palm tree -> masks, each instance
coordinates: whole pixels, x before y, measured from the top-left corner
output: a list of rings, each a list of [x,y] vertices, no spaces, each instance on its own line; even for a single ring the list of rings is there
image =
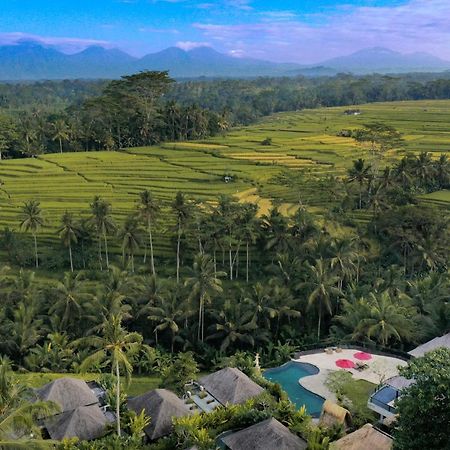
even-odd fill
[[[80,321],[84,307],[84,302],[91,297],[84,289],[84,288],[80,273],[76,275],[72,273],[65,273],[64,277],[62,281],[58,281],[54,289],[56,300],[48,312],[55,315],[60,318],[59,325],[59,331],[66,331],[69,327],[69,320],[76,324]]]
[[[450,180],[450,161],[447,155],[442,154],[439,158],[435,163],[435,169],[439,190],[449,186]]]
[[[153,196],[150,191],[146,190],[139,194],[140,198],[138,205],[138,212],[140,219],[146,224],[147,232],[149,237],[150,255],[152,275],[156,275],[154,259],[153,240],[152,233],[152,229],[160,211],[159,205]],[[145,252],[144,259],[144,264],[146,261],[146,250]]]
[[[199,302],[198,313],[198,340],[203,342],[204,338],[204,319],[205,303],[209,303],[214,296],[223,292],[222,285],[220,278],[226,275],[224,272],[215,272],[213,262],[208,255],[198,254],[195,258],[193,268],[190,272],[190,277],[186,280],[185,284],[190,290],[190,299],[197,298]]]
[[[241,230],[246,247],[246,283],[250,282],[249,281],[250,253],[249,249],[250,245],[255,243],[258,236],[258,232],[259,222],[256,217],[257,209],[257,205],[247,204],[243,206]]]
[[[132,216],[128,216],[122,228],[119,232],[118,236],[122,241],[122,248],[123,262],[125,265],[125,254],[127,254],[129,263],[131,262],[131,271],[134,272],[134,253],[138,250],[141,243],[141,238],[139,226],[137,220]]]
[[[174,210],[176,216],[177,228],[177,239],[176,262],[176,277],[177,283],[179,283],[180,261],[180,250],[182,233],[187,221],[190,216],[190,210],[189,206],[186,202],[185,197],[181,192],[177,192],[176,197],[172,205],[172,209]]]
[[[35,261],[36,268],[40,267],[39,266],[39,262],[37,246],[37,239],[36,235],[40,228],[44,226],[44,221],[42,215],[42,211],[40,207],[40,202],[36,200],[31,200],[23,204],[21,215],[21,221],[20,225],[23,230],[27,232],[30,231],[34,239]]]
[[[64,246],[68,248],[69,252],[69,256],[71,271],[74,271],[73,259],[72,254],[72,244],[77,244],[79,230],[73,219],[73,215],[66,210],[61,219],[61,226],[58,231],[60,237]]]
[[[371,165],[366,165],[364,160],[360,158],[359,160],[353,161],[353,167],[348,170],[348,178],[347,180],[349,183],[356,182],[359,184],[359,209],[362,209],[362,196],[363,186],[365,182],[371,179]]]
[[[216,322],[210,329],[216,332],[208,336],[207,340],[212,340],[219,339],[221,343],[220,347],[220,351],[225,352],[231,346],[235,344],[239,344],[237,348],[241,348],[243,344],[252,347],[255,345],[255,336],[257,335],[261,340],[268,341],[268,334],[267,330],[258,329],[256,321],[254,317],[254,312],[241,302],[233,305],[227,304],[221,312],[212,311],[212,316]]]
[[[109,260],[107,240],[107,235],[112,233],[116,230],[116,226],[111,216],[111,205],[106,201],[95,195],[93,202],[90,204],[91,212],[91,216],[90,221],[97,232],[100,270],[102,270],[101,240],[103,237],[105,248],[106,266],[109,270]]]
[[[261,320],[261,321],[265,329],[270,329],[270,324],[271,320],[277,316],[277,311],[274,307],[272,298],[270,290],[264,285],[259,282],[253,286],[249,295],[244,298],[244,303],[250,304],[250,308],[253,312],[255,320]]]
[[[68,126],[64,120],[62,119],[58,119],[52,124],[53,132],[52,139],[59,142],[60,153],[63,153],[63,148],[62,143],[63,141],[67,141],[69,138],[69,134],[70,130]]]
[[[152,322],[156,323],[154,330],[156,340],[156,344],[158,344],[158,333],[169,330],[171,334],[171,353],[174,353],[174,347],[175,339],[179,331],[179,324],[188,314],[186,302],[183,302],[180,298],[176,290],[172,290],[165,293],[163,298],[157,306],[150,306],[144,309],[148,314],[148,319]]]
[[[340,294],[342,292],[336,287],[338,280],[338,276],[333,274],[329,269],[323,259],[318,259],[314,265],[306,264],[308,281],[301,283],[300,287],[306,287],[308,290],[308,308],[315,306],[317,306],[318,312],[318,319],[317,338],[320,342],[321,321],[324,309],[330,314],[332,314],[332,298]]]
[[[367,299],[369,310],[369,316],[361,320],[357,328],[358,333],[364,330],[369,339],[374,338],[385,347],[393,339],[397,341],[407,340],[411,342],[416,334],[415,325],[416,309],[408,305],[403,304],[391,297],[388,291],[384,291],[381,295],[377,295],[370,293]]]
[[[49,448],[54,446],[54,441],[42,441],[40,428],[37,424],[38,419],[51,416],[58,412],[57,406],[53,402],[29,401],[31,393],[30,390],[16,380],[12,371],[10,361],[6,358],[0,356],[0,448],[5,449],[14,449],[18,450],[39,449]]]
[[[344,280],[350,281],[357,270],[357,266],[356,262],[358,258],[358,254],[356,250],[356,240],[353,238],[345,238],[333,241],[332,249],[334,256],[331,258],[330,263],[331,269],[335,270],[339,277],[338,286],[339,290],[342,290]]]
[[[138,333],[130,333],[122,327],[122,318],[119,314],[111,317],[101,325],[101,336],[91,336],[79,339],[72,344],[75,345],[85,345],[95,350],[80,364],[80,372],[85,372],[94,366],[106,362],[111,366],[111,372],[115,373],[116,381],[116,423],[117,433],[119,437],[121,436],[120,413],[120,384],[121,368],[124,372],[128,384],[129,383],[133,369],[130,358],[137,354],[142,347],[142,336]]]

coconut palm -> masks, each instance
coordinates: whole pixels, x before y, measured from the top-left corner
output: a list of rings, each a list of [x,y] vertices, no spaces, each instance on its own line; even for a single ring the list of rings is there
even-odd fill
[[[65,211],[61,219],[61,226],[58,231],[59,235],[64,246],[68,248],[69,252],[69,257],[71,270],[73,273],[74,269],[72,251],[72,244],[76,244],[78,240],[78,232],[79,234],[78,226],[75,224],[72,213]]]
[[[55,315],[59,318],[59,331],[63,332],[67,330],[71,321],[76,324],[81,318],[85,306],[85,302],[92,296],[86,292],[83,285],[81,274],[65,273],[64,277],[62,281],[58,281],[54,289],[56,300],[48,312]]]
[[[101,243],[102,237],[104,242],[106,262],[106,266],[109,270],[109,261],[107,235],[116,231],[116,226],[114,221],[111,216],[111,205],[106,201],[95,195],[93,202],[90,204],[91,214],[90,222],[96,230],[98,242],[99,260],[100,269],[102,270],[102,250]]]
[[[177,283],[179,283],[180,261],[180,251],[182,234],[191,213],[190,209],[190,205],[187,204],[185,197],[181,192],[177,192],[175,200],[172,204],[172,208],[174,212],[176,217],[177,229],[177,238],[176,261],[176,277]]]
[[[153,240],[152,232],[156,220],[160,211],[160,207],[158,203],[155,199],[150,191],[146,190],[139,194],[140,198],[137,206],[138,210],[139,218],[144,222],[147,229],[149,240],[150,254],[150,258],[152,274],[156,275],[154,259]],[[146,262],[146,258],[147,252],[145,251],[144,259],[144,263]]]
[[[174,353],[174,345],[176,337],[180,330],[179,325],[185,318],[188,314],[186,302],[182,301],[176,290],[172,290],[165,293],[162,300],[155,306],[146,307],[143,311],[148,312],[148,320],[156,324],[154,331],[156,342],[158,345],[158,334],[167,330],[171,332],[171,353]]]
[[[369,316],[361,320],[357,327],[356,331],[360,333],[364,330],[366,335],[369,339],[374,339],[383,346],[387,346],[388,343],[393,340],[398,342],[405,341],[412,342],[417,334],[415,319],[417,315],[415,308],[407,304],[402,304],[391,296],[388,291],[384,291],[379,296],[371,292],[367,298],[369,309]]]
[[[300,288],[306,288],[308,292],[308,307],[309,309],[316,305],[318,313],[317,339],[320,341],[321,327],[321,322],[324,310],[330,314],[332,314],[332,301],[333,297],[336,297],[342,292],[336,287],[339,279],[337,275],[333,274],[329,267],[323,259],[316,260],[315,265],[306,264],[307,274],[307,281],[300,284]]]
[[[347,178],[348,183],[358,182],[359,187],[359,209],[362,209],[362,196],[363,186],[365,182],[371,180],[371,166],[366,164],[364,160],[360,158],[360,159],[353,161],[353,166],[348,171],[348,180]]]
[[[118,436],[121,436],[120,413],[120,386],[121,368],[129,384],[133,369],[130,359],[137,354],[142,347],[142,336],[138,333],[130,333],[122,327],[122,316],[116,315],[103,323],[99,335],[82,338],[74,342],[73,345],[78,346],[86,346],[94,350],[81,364],[80,367],[80,372],[86,372],[93,367],[106,362],[111,367],[111,372],[115,374],[116,382],[116,427]]]
[[[69,140],[69,137],[70,129],[66,123],[63,119],[57,119],[52,125],[53,130],[52,139],[59,142],[59,145],[60,153],[63,153],[63,144],[62,146],[63,141],[65,141]]]
[[[241,349],[243,344],[254,348],[256,336],[261,341],[268,341],[268,331],[259,330],[254,316],[254,312],[243,303],[232,304],[228,303],[223,310],[219,312],[215,311],[210,312],[215,323],[209,329],[216,332],[207,337],[207,340],[214,340],[218,339],[221,342],[220,349],[223,353],[231,346],[236,345]]]
[[[199,302],[198,313],[198,340],[203,342],[204,338],[204,318],[205,304],[210,302],[214,296],[223,292],[222,285],[220,278],[226,275],[225,272],[215,272],[213,262],[209,256],[207,255],[198,254],[195,258],[193,267],[190,271],[190,277],[186,280],[185,284],[190,290],[190,294],[189,299],[197,298]]]
[[[356,248],[357,242],[355,238],[345,238],[337,240],[337,239],[333,241],[332,250],[334,256],[330,260],[330,267],[335,271],[339,278],[338,283],[338,288],[342,290],[344,280],[351,281],[353,276],[356,272],[358,255]]]
[[[42,211],[40,207],[40,202],[36,200],[30,200],[22,205],[21,216],[20,228],[27,232],[31,232],[34,240],[35,260],[35,265],[37,269],[39,266],[39,262],[37,244],[37,233],[44,225],[44,221],[42,215]]]
[[[438,182],[438,187],[441,189],[448,187],[450,183],[450,161],[447,155],[442,154],[439,158],[434,164],[435,168],[436,175]]]
[[[131,271],[134,272],[134,258],[135,252],[139,249],[141,242],[141,235],[138,222],[135,217],[129,216],[126,220],[118,234],[119,239],[121,239],[122,243],[122,252],[123,262],[125,265],[125,255],[128,255],[128,261],[131,265]]]
[[[53,415],[59,411],[55,403],[38,401],[30,401],[31,394],[30,390],[19,382],[15,377],[12,371],[10,361],[6,358],[0,356],[0,448],[5,449],[11,449],[20,450],[54,448],[54,442],[50,441],[44,441],[41,436],[40,428],[37,423],[38,419]]]

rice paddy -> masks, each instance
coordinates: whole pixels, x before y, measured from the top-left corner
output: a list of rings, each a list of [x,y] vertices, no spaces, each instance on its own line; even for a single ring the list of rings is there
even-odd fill
[[[258,202],[261,213],[266,213],[274,203],[286,214],[292,214],[301,202],[313,211],[321,212],[329,206],[329,194],[325,180],[311,184],[308,180],[324,180],[327,175],[343,176],[355,158],[371,158],[369,150],[358,145],[350,138],[337,136],[341,130],[360,128],[364,123],[383,122],[393,126],[404,134],[405,144],[403,148],[388,152],[383,160],[392,161],[408,153],[430,152],[434,155],[450,152],[450,101],[419,101],[360,105],[361,115],[345,115],[346,107],[320,109],[278,114],[262,120],[256,125],[231,130],[226,136],[212,138],[202,142],[170,143],[154,147],[129,149],[118,152],[81,152],[43,155],[35,158],[0,161],[0,227],[8,226],[17,230],[19,209],[23,202],[32,199],[38,199],[45,214],[46,226],[41,237],[53,239],[62,213],[66,210],[85,215],[94,195],[99,195],[112,203],[115,217],[120,220],[133,209],[138,193],[147,188],[168,205],[177,191],[182,191],[190,198],[213,202],[221,194],[234,195],[242,201]],[[276,180],[285,172],[306,176],[301,192]],[[450,193],[446,191],[423,196],[423,201],[445,208],[450,206]],[[167,250],[169,243],[162,240],[160,251]],[[266,138],[271,138],[271,145],[261,145]],[[232,176],[232,182],[225,183],[225,176]]]

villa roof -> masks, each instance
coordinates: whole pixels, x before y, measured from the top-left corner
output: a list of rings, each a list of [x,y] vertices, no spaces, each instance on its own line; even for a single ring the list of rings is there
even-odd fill
[[[333,450],[390,450],[392,447],[393,440],[388,436],[374,428],[371,424],[366,424],[361,428],[354,432],[347,435],[335,442],[331,444],[330,449]]]
[[[203,377],[198,381],[206,390],[222,404],[238,404],[243,402],[264,392],[263,388],[257,384],[241,371],[236,368],[225,368],[212,374]]]
[[[397,389],[397,390],[401,390],[408,387],[414,383],[415,381],[411,379],[408,379],[402,376],[395,376],[393,377],[388,379],[385,383],[386,384]]]
[[[274,418],[270,418],[242,430],[226,436],[222,440],[227,447],[232,450],[272,450],[276,449],[283,450],[303,450],[307,448],[307,443],[302,439],[289,431],[290,430]]]
[[[191,414],[191,412],[187,405],[172,392],[165,389],[155,389],[137,397],[132,398],[128,400],[128,408],[139,414],[144,410],[146,415],[151,418],[151,422],[144,430],[148,437],[152,440],[162,437],[171,433],[172,429],[172,418],[185,416]]]
[[[333,402],[326,400],[323,405],[321,414],[320,419],[320,424],[326,426],[332,426],[338,424],[342,425],[346,428],[350,426],[352,421],[350,412],[346,409],[340,406]]]
[[[77,437],[81,440],[90,440],[98,438],[104,434],[107,420],[99,406],[95,404],[87,406],[81,406],[71,411],[67,411],[45,420],[44,424],[51,438],[58,440]]]
[[[411,356],[418,357],[424,356],[426,353],[441,347],[450,348],[450,333],[448,333],[440,337],[437,337],[423,344],[408,352]]]
[[[78,379],[67,377],[54,380],[36,391],[39,398],[44,401],[51,401],[56,403],[60,408],[61,412],[70,411],[82,406],[95,404],[99,401],[96,396],[87,385],[85,381]]]

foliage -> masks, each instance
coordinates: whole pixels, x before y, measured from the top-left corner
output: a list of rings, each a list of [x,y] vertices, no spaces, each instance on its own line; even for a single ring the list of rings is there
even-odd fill
[[[448,432],[450,424],[450,380],[449,376],[450,370],[450,350],[443,348],[427,353],[424,357],[415,358],[409,362],[407,366],[400,369],[400,375],[416,380],[411,386],[402,391],[402,395],[396,403],[398,417],[394,433],[395,438],[394,443],[395,448],[399,449],[448,448],[450,444]]]

